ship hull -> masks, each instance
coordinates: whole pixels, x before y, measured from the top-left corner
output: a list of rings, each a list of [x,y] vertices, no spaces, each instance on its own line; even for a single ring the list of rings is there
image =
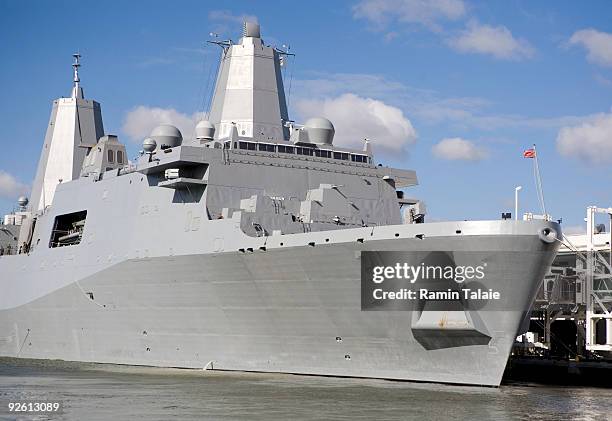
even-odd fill
[[[498,386],[513,342],[522,320],[556,251],[556,246],[544,242],[536,235],[476,235],[478,236],[384,239],[306,246],[173,256],[142,257],[121,261],[21,305],[0,310],[0,355],[6,356],[138,365],[363,377]],[[365,250],[436,250],[512,257],[517,263],[509,270],[493,274],[487,283],[508,295],[516,306],[503,310],[486,308],[477,312],[488,338],[475,344],[467,343],[444,331],[427,331],[425,343],[415,328],[414,311],[361,311],[360,253]]]

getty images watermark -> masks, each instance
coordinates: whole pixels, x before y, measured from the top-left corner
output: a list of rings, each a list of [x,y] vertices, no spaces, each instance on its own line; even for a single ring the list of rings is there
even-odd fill
[[[483,310],[524,310],[529,307],[537,290],[538,284],[543,274],[535,273],[533,269],[541,259],[547,259],[546,253],[530,250],[523,252],[479,251],[452,252],[436,251],[414,251],[410,252],[388,251],[365,251],[361,253],[361,310],[406,310],[429,311]]]
[[[416,267],[405,262],[401,263],[397,262],[394,266],[373,266],[372,271],[372,282],[379,284],[389,279],[403,280],[413,285],[418,280],[440,280],[453,281],[460,285],[473,280],[483,280],[485,276],[485,269],[487,263],[477,266],[432,266],[422,263]],[[462,288],[458,289],[448,288],[444,290],[432,290],[422,287],[417,289],[402,288],[396,291],[385,291],[382,286],[373,290],[373,297],[378,300],[389,299],[408,299],[453,300],[458,300],[462,297],[466,299],[500,299],[500,293],[492,289],[485,291],[480,289]]]

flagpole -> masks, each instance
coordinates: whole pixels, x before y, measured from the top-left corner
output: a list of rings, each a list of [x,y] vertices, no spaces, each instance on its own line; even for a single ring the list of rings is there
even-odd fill
[[[534,156],[535,156],[534,163],[534,172],[536,184],[536,188],[544,216],[547,215],[544,198],[540,169],[539,168],[538,155],[535,144],[533,144]]]

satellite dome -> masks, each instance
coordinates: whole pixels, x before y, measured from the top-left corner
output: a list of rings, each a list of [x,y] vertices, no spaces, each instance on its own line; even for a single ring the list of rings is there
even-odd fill
[[[152,153],[156,148],[157,146],[157,142],[153,139],[149,137],[149,138],[144,139],[143,144],[143,150],[148,153]]]
[[[20,196],[18,199],[18,202],[19,206],[24,207],[28,206],[29,200],[28,198],[24,196]]]
[[[175,147],[181,145],[183,139],[181,133],[178,128],[172,125],[167,124],[163,124],[154,128],[151,133],[150,136],[162,149]]]
[[[310,119],[306,121],[304,127],[308,134],[308,138],[310,142],[315,144],[330,145],[332,144],[335,131],[334,127],[330,120],[320,117],[316,117]]]
[[[197,140],[213,140],[215,129],[214,125],[210,121],[202,120],[196,126],[195,131]]]

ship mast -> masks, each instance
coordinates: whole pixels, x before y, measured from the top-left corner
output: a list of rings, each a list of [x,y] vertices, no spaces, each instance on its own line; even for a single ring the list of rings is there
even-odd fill
[[[229,41],[210,41],[224,48],[210,109],[209,121],[215,126],[215,139],[231,136],[234,125],[240,138],[250,138],[258,140],[289,140],[289,131],[284,122],[289,121],[280,64],[280,56],[289,54],[266,45],[261,38],[259,23],[245,22],[243,26],[243,33],[239,43],[235,44]]]
[[[78,73],[80,65],[80,59],[81,55],[77,52],[77,53],[73,54],[74,59],[74,63],[72,64],[73,70],[73,87],[72,91],[71,98],[76,98],[83,99],[84,97],[83,90],[80,86],[80,78]]]
[[[36,176],[32,186],[31,207],[33,212],[43,211],[46,207],[52,204],[56,187],[61,183],[79,178],[85,156],[89,149],[95,145],[104,132],[100,104],[94,100],[84,99],[84,93],[80,83],[79,69],[81,56],[78,52],[73,55],[74,60],[72,64],[73,84],[69,98],[59,98],[53,101],[50,119],[40,157]]]

